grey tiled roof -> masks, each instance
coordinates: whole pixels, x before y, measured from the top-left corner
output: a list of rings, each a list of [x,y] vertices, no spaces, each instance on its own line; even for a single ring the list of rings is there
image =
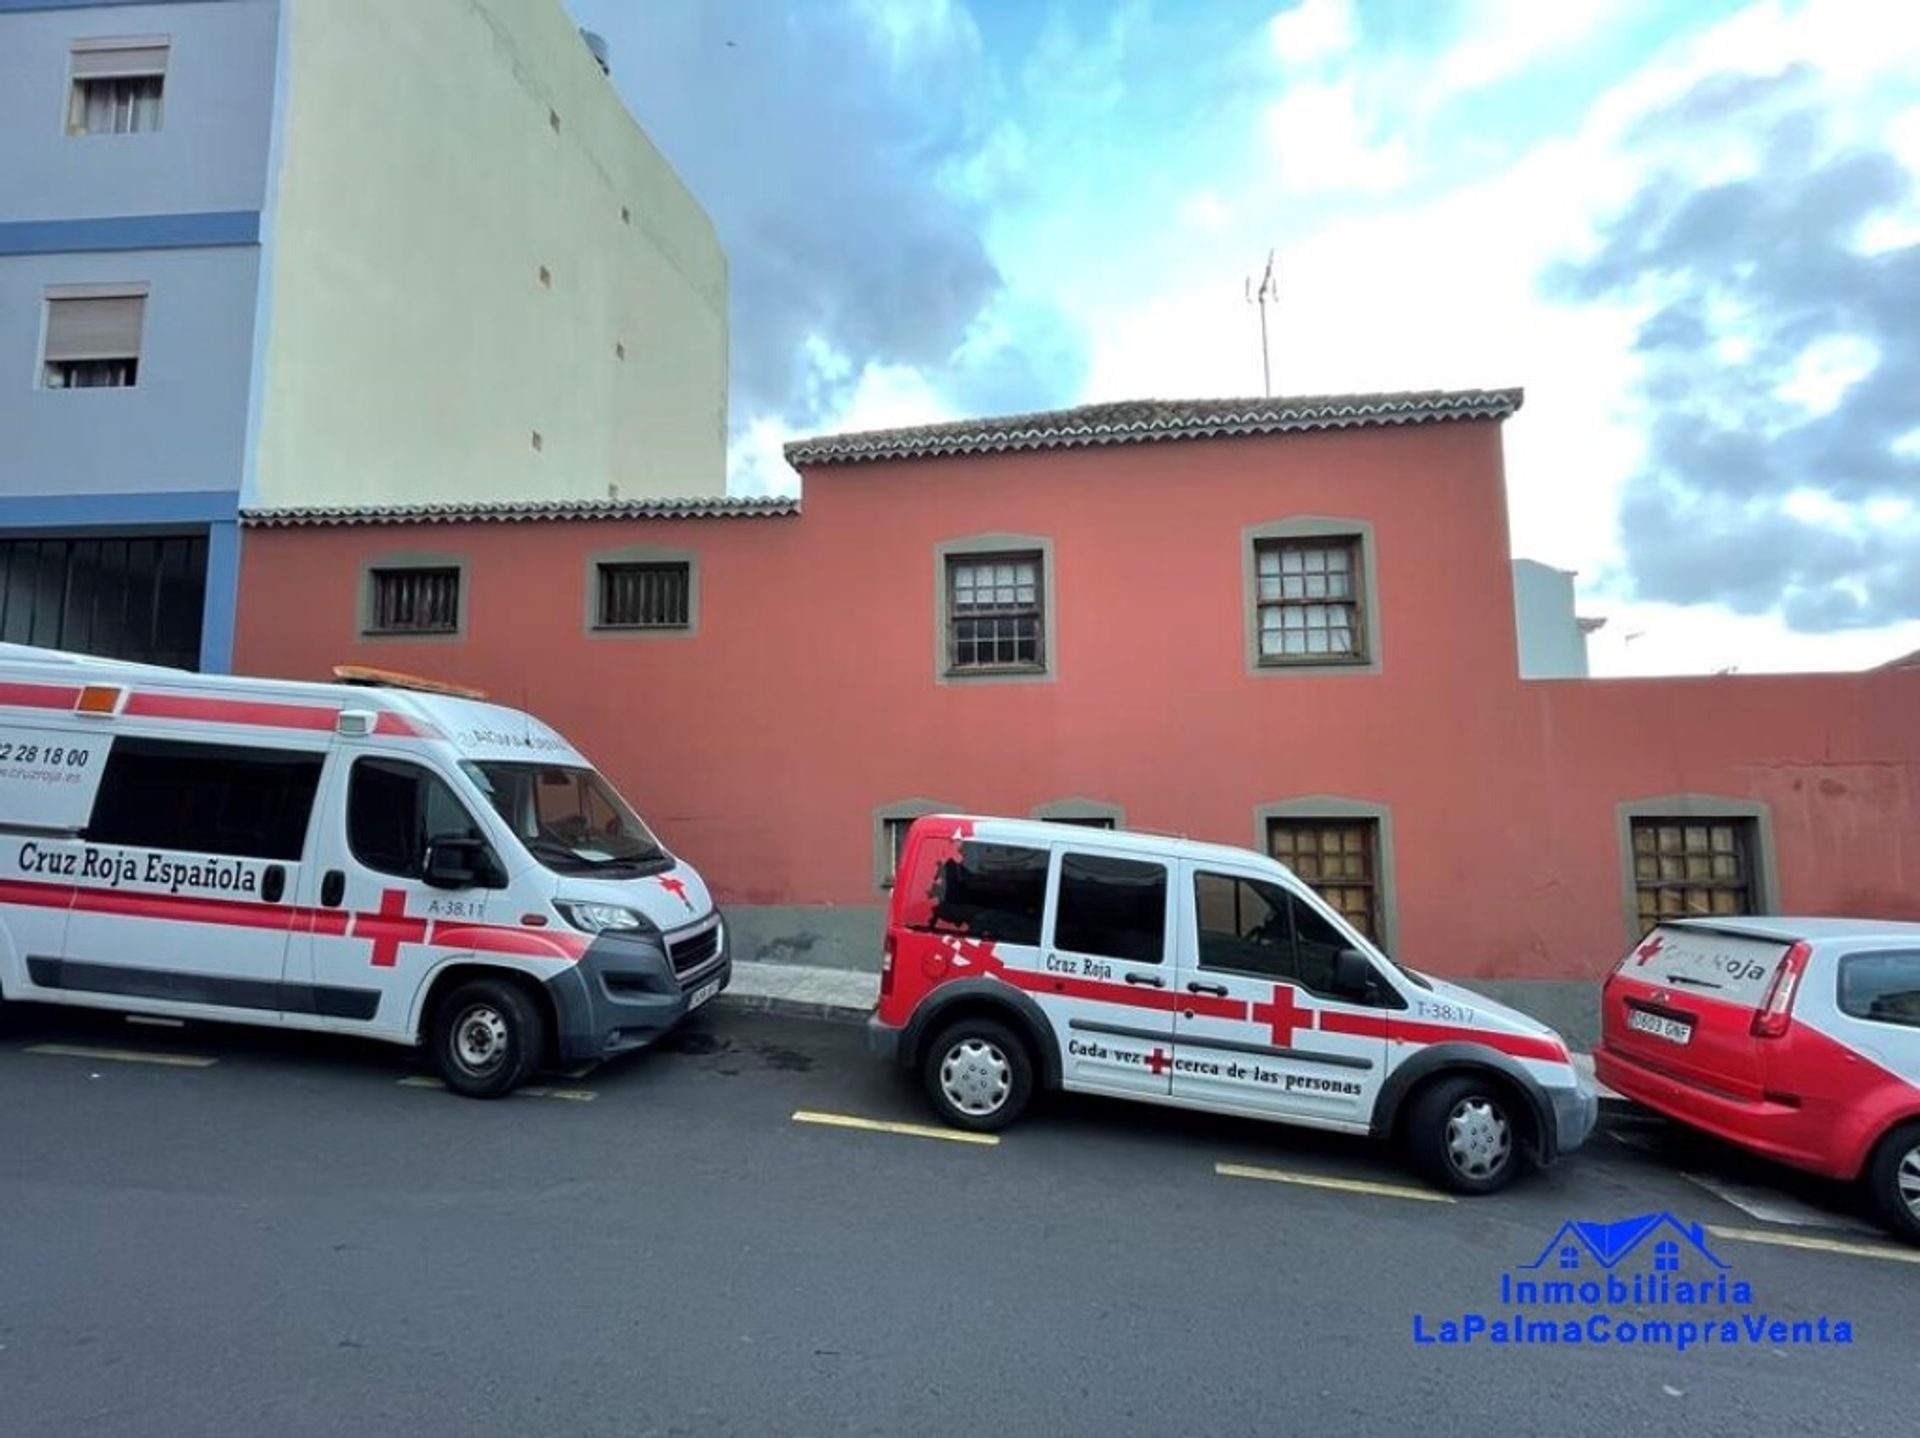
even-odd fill
[[[1523,402],[1521,389],[1434,391],[1301,397],[1123,402],[1044,412],[809,438],[788,443],[784,453],[790,464],[798,466],[1086,446],[1464,420],[1501,420],[1513,414]]]
[[[241,522],[248,527],[275,527],[589,520],[701,518],[797,515],[801,511],[798,498],[744,496],[691,499],[635,500],[579,500],[428,504],[387,506],[258,508],[241,511]]]

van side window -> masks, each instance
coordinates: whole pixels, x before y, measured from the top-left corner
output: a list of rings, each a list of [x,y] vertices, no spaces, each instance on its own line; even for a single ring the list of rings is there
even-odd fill
[[[1325,917],[1281,885],[1203,872],[1195,874],[1196,925],[1200,966],[1204,968],[1252,974],[1298,984],[1322,996],[1335,997],[1333,979],[1337,954],[1353,945]]]
[[[349,847],[356,859],[370,870],[415,879],[423,872],[428,841],[453,838],[480,840],[484,837],[461,801],[445,781],[423,766],[396,760],[365,758],[356,761],[350,777],[346,815]]]
[[[1905,951],[1849,955],[1841,960],[1839,972],[1839,1007],[1848,1015],[1865,1020],[1920,1028],[1920,952]]]
[[[931,866],[918,866],[906,882],[923,885],[924,892],[903,895],[903,921],[909,928],[1027,946],[1039,945],[1049,863],[1048,851],[1017,846],[965,841],[956,856],[947,855]],[[924,845],[921,854],[938,853],[936,846]]]
[[[322,753],[123,737],[113,740],[89,823],[82,836],[87,842],[286,862],[299,862],[324,758]]]
[[[1167,870],[1161,863],[1069,853],[1063,854],[1054,939],[1055,946],[1073,953],[1155,965],[1164,959]]]
[[[1203,872],[1194,875],[1199,962],[1202,967],[1258,975],[1288,982],[1296,981],[1293,931],[1290,915],[1292,896],[1276,885]]]

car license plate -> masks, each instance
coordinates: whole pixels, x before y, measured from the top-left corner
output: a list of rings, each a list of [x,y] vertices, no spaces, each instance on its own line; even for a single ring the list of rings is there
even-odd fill
[[[1690,1040],[1692,1027],[1690,1023],[1637,1009],[1629,1009],[1627,1015],[1628,1027],[1678,1045],[1686,1045]]]
[[[705,984],[694,991],[690,997],[688,1007],[689,1012],[700,1007],[710,1000],[720,991],[721,982],[716,979]]]

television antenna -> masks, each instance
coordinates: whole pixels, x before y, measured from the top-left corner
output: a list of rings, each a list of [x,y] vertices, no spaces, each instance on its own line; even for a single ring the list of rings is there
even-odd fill
[[[1274,251],[1270,248],[1264,271],[1257,287],[1249,275],[1244,282],[1246,303],[1258,305],[1259,312],[1264,394],[1270,398],[1272,394],[1267,317],[1267,307],[1270,301],[1277,304],[1277,283]]]

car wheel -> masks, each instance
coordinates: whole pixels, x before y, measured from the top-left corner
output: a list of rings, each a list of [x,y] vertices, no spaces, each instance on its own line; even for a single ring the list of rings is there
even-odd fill
[[[1883,1221],[1897,1235],[1911,1243],[1920,1244],[1920,1124],[1911,1124],[1891,1133],[1878,1147],[1867,1171],[1867,1186]]]
[[[502,979],[483,978],[464,983],[447,995],[436,1009],[431,1038],[436,1063],[448,1088],[467,1097],[496,1098],[506,1095],[537,1070],[544,1056],[544,1031],[535,1003],[518,984]]]
[[[1508,1185],[1518,1174],[1522,1160],[1519,1127],[1511,1099],[1502,1087],[1469,1074],[1438,1080],[1419,1092],[1411,1103],[1403,1132],[1403,1142],[1415,1166],[1436,1185],[1454,1192],[1477,1195],[1492,1193]]]
[[[963,1019],[943,1030],[929,1047],[923,1065],[923,1078],[930,1099],[944,1121],[955,1127],[980,1132],[997,1131],[1015,1122],[1025,1110],[1031,1098],[1033,1067],[1028,1045],[1005,1025],[989,1019]]]

